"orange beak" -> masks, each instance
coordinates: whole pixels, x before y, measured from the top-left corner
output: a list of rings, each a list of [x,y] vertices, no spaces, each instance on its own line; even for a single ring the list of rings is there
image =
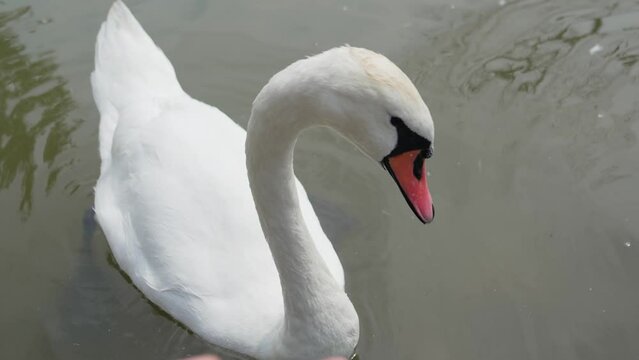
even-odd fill
[[[423,223],[429,223],[433,221],[434,217],[434,208],[427,181],[427,171],[425,161],[422,150],[412,150],[397,155],[386,157],[382,162],[384,166],[389,172],[399,187],[404,197],[415,214]]]

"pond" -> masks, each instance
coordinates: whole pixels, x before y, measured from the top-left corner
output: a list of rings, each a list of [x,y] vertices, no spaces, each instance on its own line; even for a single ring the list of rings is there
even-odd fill
[[[426,227],[416,220],[388,176],[344,139],[324,129],[305,132],[296,149],[296,171],[345,267],[348,293],[360,315],[361,335],[358,351],[361,360],[406,359],[540,359],[626,359],[639,357],[639,100],[639,4],[633,1],[533,0],[384,1],[380,0],[301,1],[191,0],[128,0],[128,5],[173,63],[184,88],[196,98],[219,107],[245,128],[252,100],[271,75],[297,59],[346,43],[382,52],[401,67],[414,82],[432,111],[436,128],[435,155],[429,162],[430,186],[437,208],[437,219]],[[102,0],[1,0],[0,5],[0,263],[0,359],[177,359],[188,354],[217,351],[148,302],[118,269],[92,213],[93,189],[99,172],[97,111],[93,103],[89,81],[95,36],[111,2]]]

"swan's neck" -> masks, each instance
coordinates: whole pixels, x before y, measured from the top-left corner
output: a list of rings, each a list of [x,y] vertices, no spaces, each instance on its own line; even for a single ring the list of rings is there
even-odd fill
[[[342,355],[344,351],[353,351],[352,347],[358,336],[358,319],[354,309],[343,289],[335,280],[313,242],[300,210],[293,168],[293,155],[297,136],[309,123],[300,121],[288,112],[271,112],[254,109],[249,123],[246,147],[248,175],[259,218],[278,270],[283,294],[285,317],[278,341],[284,352],[295,353],[301,360],[305,353],[316,355],[325,352],[325,356]],[[352,348],[344,350],[339,346]]]

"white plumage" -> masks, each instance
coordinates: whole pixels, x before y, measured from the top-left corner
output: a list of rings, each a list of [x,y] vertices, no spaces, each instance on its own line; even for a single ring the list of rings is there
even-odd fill
[[[247,179],[244,150],[246,132],[218,109],[193,99],[182,90],[169,61],[142,28],[123,3],[118,1],[113,6],[98,35],[95,68],[91,78],[95,101],[100,112],[100,153],[102,160],[101,174],[96,186],[95,206],[97,217],[119,264],[146,296],[206,339],[218,345],[250,354],[257,354],[258,339],[264,338],[283,317],[282,295],[278,274],[260,226]],[[324,234],[301,184],[298,188],[303,211],[318,247],[336,279],[343,288],[343,270],[331,244]]]
[[[290,156],[297,132],[325,118],[343,118],[343,125],[325,124],[343,132],[372,157],[390,152],[397,138],[387,121],[387,111],[397,111],[419,131],[432,138],[431,116],[410,81],[387,59],[362,49],[340,48],[294,64],[273,78],[257,99],[249,126],[255,135],[247,144],[249,175],[245,155],[246,132],[216,108],[193,99],[182,90],[171,64],[121,1],[116,1],[100,31],[96,42],[95,67],[91,79],[95,101],[100,113],[100,142],[101,170],[95,192],[95,213],[120,266],[147,297],[209,342],[261,359],[316,359],[320,356],[349,356],[358,340],[357,316],[344,292],[343,269],[329,240],[324,234],[302,186],[294,179]],[[381,119],[363,126],[344,115],[362,108],[364,116]],[[304,102],[313,98],[332,113],[326,116]],[[256,209],[256,202],[268,237],[267,244]],[[358,97],[378,104],[382,107],[367,107]],[[355,94],[351,99],[337,99],[345,91]],[[305,95],[317,87],[319,96]]]

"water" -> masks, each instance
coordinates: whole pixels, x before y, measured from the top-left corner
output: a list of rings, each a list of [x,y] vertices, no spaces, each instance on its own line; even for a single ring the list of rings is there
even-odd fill
[[[639,117],[639,3],[628,1],[401,1],[361,0],[316,2],[275,0],[264,4],[245,1],[130,1],[132,10],[173,61],[183,86],[195,97],[218,106],[244,127],[254,95],[272,74],[296,59],[345,42],[383,52],[406,70],[428,102],[436,122],[436,152],[429,164],[430,183],[437,208],[437,221],[424,227],[415,219],[388,175],[339,137],[324,129],[304,134],[296,152],[296,171],[308,190],[346,268],[349,293],[360,315],[362,330],[359,352],[361,359],[626,359],[639,357],[639,255],[636,244],[639,239]],[[109,5],[107,1],[3,0],[0,4],[0,224],[0,285],[0,358],[23,359],[171,359],[212,349],[148,303],[113,266],[103,234],[91,219],[92,189],[98,174],[97,113],[91,99],[88,77],[92,67],[94,37]]]

